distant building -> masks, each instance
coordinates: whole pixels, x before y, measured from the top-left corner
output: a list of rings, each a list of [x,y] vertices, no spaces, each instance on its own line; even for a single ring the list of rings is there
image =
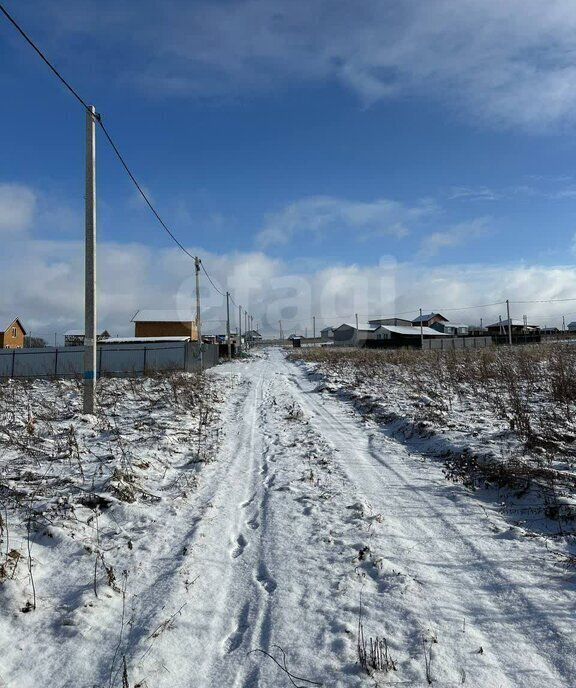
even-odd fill
[[[487,330],[491,335],[508,334],[511,326],[512,334],[534,334],[539,332],[539,326],[532,324],[526,324],[523,320],[511,319],[506,319],[501,321],[493,323],[487,326]]]
[[[21,323],[18,317],[0,315],[0,327],[5,328],[0,331],[0,348],[23,348],[26,332]]]
[[[431,327],[434,323],[441,322],[448,322],[448,319],[439,313],[428,313],[417,317],[411,321],[412,325],[420,326],[421,322],[424,327]]]
[[[372,319],[368,321],[368,325],[385,326],[389,325],[394,326],[410,326],[413,324],[410,320],[399,318],[392,318]]]
[[[557,327],[544,327],[540,329],[540,334],[547,335],[556,335],[560,333],[560,329]]]
[[[427,327],[400,326],[382,325],[375,332],[375,340],[386,340],[394,342],[401,346],[403,344],[409,345],[419,342],[421,335],[426,339],[441,337],[445,336],[433,328]]]
[[[195,321],[193,319],[185,320],[186,315],[183,311],[173,310],[152,309],[148,310],[138,310],[131,320],[135,325],[135,337],[163,337],[186,336],[190,337],[193,341],[197,341],[198,337],[198,333]]]
[[[460,323],[456,323],[448,321],[437,321],[432,324],[431,327],[439,332],[444,334],[448,336],[467,336],[469,333],[469,326],[465,324]]]
[[[340,346],[364,346],[366,341],[375,338],[374,332],[378,329],[378,325],[372,325],[368,323],[360,323],[357,328],[355,324],[344,323],[334,329],[334,344]]]
[[[244,336],[247,342],[261,341],[263,339],[262,336],[258,331],[254,330],[248,330]]]
[[[572,332],[576,332],[576,321],[573,321],[568,324],[567,329]]]
[[[85,337],[83,330],[68,330],[64,335],[64,347],[73,346],[83,346]],[[111,337],[107,330],[103,330],[101,333],[97,334],[97,341],[101,341],[103,339]]]
[[[320,332],[320,337],[322,341],[332,341],[334,338],[334,328],[332,327],[324,327]]]

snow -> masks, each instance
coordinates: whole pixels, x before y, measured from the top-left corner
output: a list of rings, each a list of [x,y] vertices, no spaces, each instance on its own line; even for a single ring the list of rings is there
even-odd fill
[[[320,684],[336,688],[400,684],[413,686],[450,685],[539,687],[571,685],[576,663],[573,647],[574,589],[571,575],[551,558],[546,539],[509,524],[494,504],[482,503],[462,485],[447,481],[440,464],[347,402],[321,389],[308,366],[292,364],[279,349],[269,349],[247,361],[222,365],[199,377],[106,381],[104,411],[95,419],[81,415],[75,382],[11,383],[2,387],[0,401],[3,453],[0,459],[0,490],[10,534],[3,531],[0,550],[21,552],[16,569],[0,586],[0,686],[123,686],[140,687],[262,688],[290,685],[290,678],[271,656],[295,676],[296,685]],[[390,656],[389,670],[369,673],[359,666],[357,648],[359,620],[366,638],[386,639]],[[33,599],[29,563],[36,590],[36,610],[21,611]],[[27,522],[32,523],[28,558]]]

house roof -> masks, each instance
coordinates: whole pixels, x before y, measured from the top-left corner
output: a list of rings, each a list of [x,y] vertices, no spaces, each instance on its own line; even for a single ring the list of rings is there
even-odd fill
[[[516,326],[524,327],[525,325],[524,320],[512,319],[505,319],[500,322],[496,322],[487,326],[489,328],[500,327],[500,325],[507,327],[509,326],[510,322],[513,327]],[[533,324],[528,324],[525,326],[532,328],[537,326]]]
[[[430,327],[426,327],[396,326],[381,325],[379,329],[385,330],[392,333],[410,336],[420,336],[422,330],[422,335],[431,336],[438,336],[442,337],[444,334]]]
[[[190,341],[190,336],[166,336],[164,337],[109,337],[101,340],[99,343],[107,344],[124,343],[141,343],[164,342],[185,342]]]
[[[4,332],[17,320],[25,335],[27,333],[20,320],[16,315],[3,313],[0,316],[0,332]]]
[[[321,329],[320,332],[324,332],[329,330],[333,330],[335,328],[331,326],[328,326]]]
[[[368,323],[358,323],[358,331],[368,331],[372,332],[378,329],[379,325],[372,325]],[[345,326],[356,330],[356,324],[344,323],[339,326],[334,328],[335,330]]]
[[[446,326],[457,328],[467,328],[471,327],[467,324],[448,321],[443,321],[439,324],[443,324],[441,325]]]
[[[142,310],[138,310],[130,321],[135,322],[179,322],[186,323],[194,321],[191,310],[188,314],[185,310],[169,309],[146,309]]]
[[[424,322],[430,320],[432,317],[437,316],[441,317],[444,321],[448,321],[447,320],[442,314],[438,313],[429,313],[427,314],[423,314],[418,316],[411,321],[412,322],[414,323],[419,322]]]

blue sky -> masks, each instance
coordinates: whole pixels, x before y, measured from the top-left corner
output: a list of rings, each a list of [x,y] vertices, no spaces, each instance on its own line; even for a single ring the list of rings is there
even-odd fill
[[[576,187],[576,10],[570,1],[437,0],[342,2],[338,0],[236,0],[232,2],[33,1],[5,4],[85,99],[95,104],[141,183],[181,241],[203,257],[214,278],[248,306],[265,327],[273,328],[278,315],[303,328],[313,313],[327,322],[357,312],[376,315],[418,307],[455,307],[495,301],[576,297],[574,270]],[[81,265],[84,112],[6,21],[0,21],[0,86],[2,93],[0,192],[0,236],[7,260],[19,256],[26,264],[26,279],[9,272],[0,294],[0,311],[16,311],[38,331],[62,330],[82,323]],[[143,205],[101,136],[98,142],[98,204],[102,322],[126,334],[135,309],[186,304],[190,268]],[[206,319],[222,318],[221,301],[206,292]],[[331,306],[316,294],[330,284]],[[497,310],[474,311],[474,318],[496,316]],[[385,262],[385,280],[371,289]],[[549,311],[556,319],[569,308]]]

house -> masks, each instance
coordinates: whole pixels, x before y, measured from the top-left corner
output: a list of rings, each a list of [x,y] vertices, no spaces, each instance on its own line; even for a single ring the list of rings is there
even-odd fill
[[[84,346],[84,340],[85,336],[83,330],[68,330],[64,335],[64,347],[73,346]],[[103,330],[101,333],[97,334],[97,341],[102,341],[100,340],[108,338],[111,336],[107,330]]]
[[[8,316],[1,315],[0,318],[0,327],[4,328],[0,332],[0,348],[9,348],[13,349],[18,348],[23,348],[24,344],[24,339],[26,332],[21,323],[18,317]]]
[[[378,327],[367,323],[359,324],[357,328],[355,324],[344,323],[334,329],[334,344],[340,346],[364,346],[367,341],[375,338],[374,334]]]
[[[405,345],[410,346],[418,346],[422,335],[424,339],[427,339],[446,336],[445,335],[430,327],[397,326],[385,325],[387,326],[380,326],[375,332],[375,337],[376,342],[384,340],[396,343],[400,346]]]
[[[439,332],[444,334],[448,336],[467,336],[469,333],[469,326],[465,324],[461,323],[456,323],[448,321],[437,321],[430,326]]]
[[[195,320],[191,318],[187,319],[191,313],[181,310],[150,309],[152,310],[138,310],[131,320],[135,325],[135,337],[172,337],[187,336],[196,342],[198,338],[198,332]]]
[[[539,332],[539,327],[536,325],[526,324],[523,320],[511,319],[505,319],[487,326],[487,329],[490,335],[508,334],[511,326],[512,334],[526,334],[524,333],[533,334]]]
[[[421,323],[425,327],[431,327],[434,323],[439,322],[448,322],[448,319],[439,313],[429,313],[420,315],[411,321],[411,324],[419,327]]]
[[[394,318],[373,319],[368,321],[368,324],[373,325],[382,326],[380,325],[388,326],[386,325],[397,326],[411,326],[412,322],[409,320],[394,317]]]
[[[262,335],[256,330],[248,330],[244,335],[246,341],[252,341],[250,342],[258,341],[262,341]]]
[[[320,337],[322,341],[333,341],[334,337],[334,328],[332,327],[324,327],[320,332]]]

